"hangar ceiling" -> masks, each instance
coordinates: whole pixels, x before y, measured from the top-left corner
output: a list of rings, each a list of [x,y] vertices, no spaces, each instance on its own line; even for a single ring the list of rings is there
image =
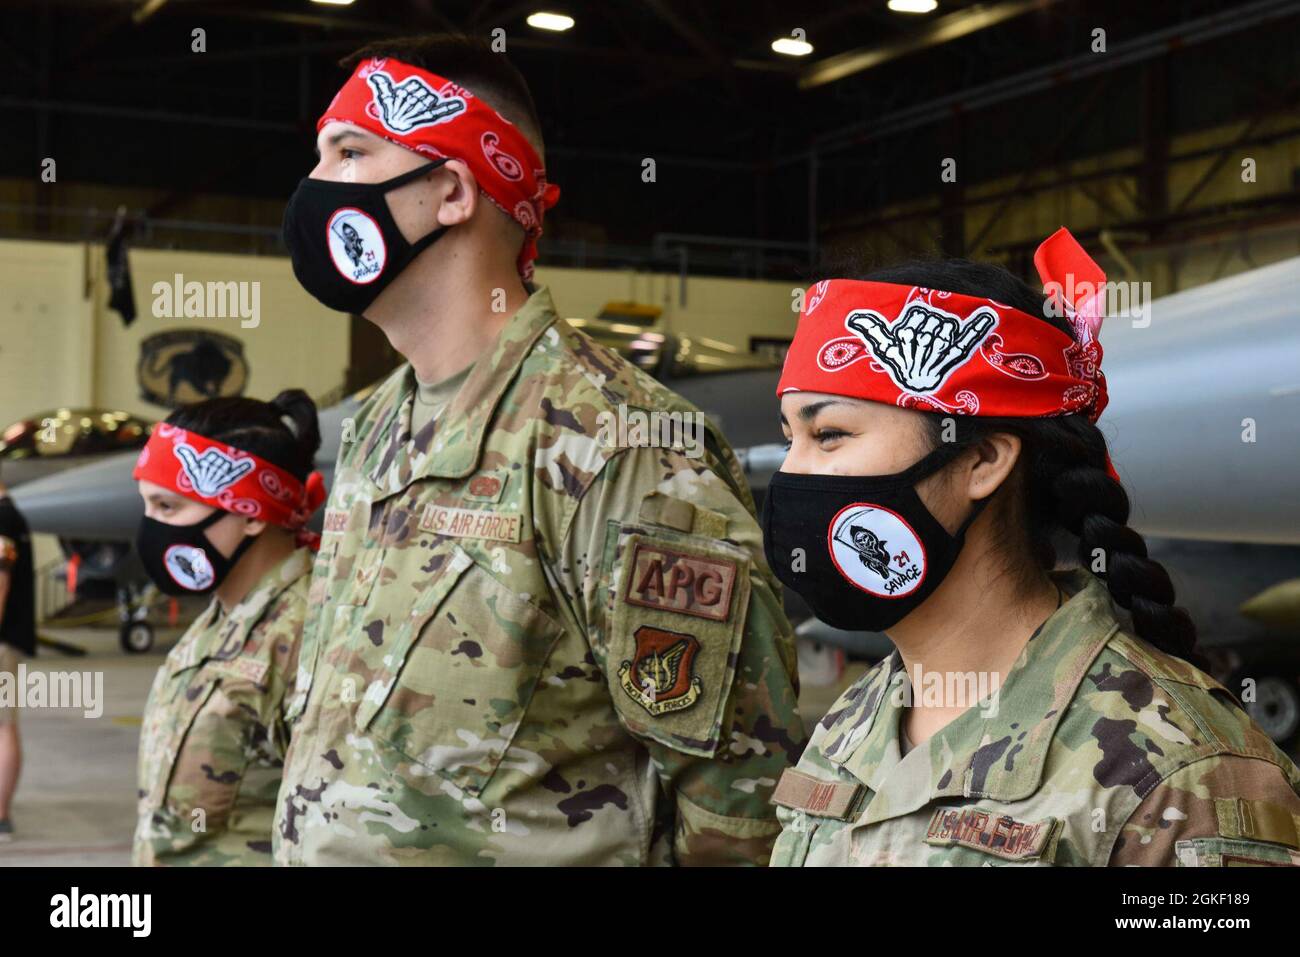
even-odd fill
[[[0,122],[19,147],[0,153],[1,200],[38,214],[0,217],[7,233],[53,236],[99,228],[63,221],[67,196],[12,186],[36,179],[42,158],[56,157],[60,182],[128,190],[131,209],[155,220],[241,223],[273,240],[276,207],[311,166],[312,123],[343,77],[335,60],[365,42],[386,35],[455,29],[477,34],[504,29],[508,54],[529,80],[542,115],[551,176],[566,192],[549,219],[542,261],[676,263],[675,250],[688,245],[705,269],[798,276],[824,248],[865,234],[894,235],[901,249],[952,254],[1011,254],[1017,242],[985,208],[978,226],[966,221],[970,185],[1009,180],[993,214],[1043,188],[1043,169],[1063,169],[1048,185],[1088,188],[1065,164],[1134,147],[1142,154],[1120,171],[1134,196],[1108,219],[1141,242],[1251,218],[1300,216],[1296,189],[1232,211],[1167,194],[1171,141],[1199,130],[1235,123],[1232,139],[1208,144],[1199,159],[1227,161],[1226,146],[1276,143],[1298,116],[1300,4],[1292,0],[1159,0],[1008,0],[979,4],[945,1],[927,18],[894,14],[882,0],[791,4],[774,0],[626,0],[616,3],[518,3],[507,0],[362,0],[345,7],[295,0],[228,2],[206,0],[8,0],[0,24]],[[570,12],[577,24],[563,34],[535,30],[524,19],[540,6]],[[778,55],[769,44],[800,29],[815,49],[805,58]],[[961,189],[940,188],[939,160],[959,157]],[[211,197],[245,197],[253,206],[228,210]],[[206,52],[190,52],[195,28],[205,30]],[[656,160],[656,182],[640,179],[644,159]],[[1106,53],[1094,52],[1097,29],[1105,30]]]

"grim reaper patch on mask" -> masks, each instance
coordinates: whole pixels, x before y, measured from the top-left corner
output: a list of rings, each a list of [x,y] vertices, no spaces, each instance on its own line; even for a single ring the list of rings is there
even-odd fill
[[[185,544],[171,545],[164,554],[164,564],[171,578],[184,588],[198,592],[206,591],[213,582],[215,573],[206,553],[203,549]]]
[[[380,277],[387,259],[387,251],[381,227],[368,213],[354,207],[342,207],[332,214],[327,225],[329,250],[332,261],[340,274],[350,281],[364,286]]]
[[[891,598],[904,597],[919,587],[925,576],[925,551],[916,533],[902,517],[892,510],[865,503],[853,503],[840,510],[831,521],[828,533],[828,547],[833,563],[842,576],[856,587],[878,597]]]

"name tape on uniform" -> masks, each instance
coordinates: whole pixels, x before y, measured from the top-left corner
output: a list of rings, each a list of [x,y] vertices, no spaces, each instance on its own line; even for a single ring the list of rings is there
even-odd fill
[[[783,773],[771,798],[772,803],[818,816],[848,821],[855,800],[863,786],[845,782],[826,781],[788,767]]]
[[[418,525],[422,530],[449,537],[476,538],[517,543],[521,540],[521,515],[517,512],[501,512],[489,510],[477,510],[443,506],[431,503],[425,507]]]
[[[736,562],[665,548],[659,545],[637,541],[627,581],[625,599],[630,604],[673,611],[717,621],[727,621],[731,613],[731,599],[736,573]]]
[[[349,513],[343,510],[331,509],[325,511],[323,522],[323,532],[340,532],[345,530]]]
[[[966,846],[1002,858],[1011,860],[1035,858],[1041,855],[1051,837],[1057,821],[1051,818],[1036,822],[1022,822],[1009,816],[971,807],[958,808],[939,808],[932,816],[924,843],[939,846]]]
[[[210,659],[207,667],[214,673],[228,677],[243,679],[260,686],[264,684],[269,668],[269,663],[244,657],[236,657],[229,659]]]

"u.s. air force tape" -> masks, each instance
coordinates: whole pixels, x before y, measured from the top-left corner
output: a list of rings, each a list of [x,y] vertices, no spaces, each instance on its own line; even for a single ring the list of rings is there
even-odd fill
[[[449,537],[475,538],[518,543],[521,539],[521,515],[516,511],[477,510],[431,504],[425,507],[418,525],[422,530]]]

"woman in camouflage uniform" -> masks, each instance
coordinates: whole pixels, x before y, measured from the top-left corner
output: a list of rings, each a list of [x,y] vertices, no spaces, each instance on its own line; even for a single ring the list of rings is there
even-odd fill
[[[137,548],[152,578],[168,594],[213,593],[215,598],[175,645],[155,678],[144,715],[139,761],[139,813],[132,860],[138,865],[269,865],[273,814],[289,732],[283,709],[295,681],[316,537],[301,528],[325,495],[319,474],[311,471],[320,440],[315,404],[302,390],[286,390],[269,403],[249,398],[219,398],[179,409],[155,429],[135,471],[146,507]]]
[[[869,282],[834,281],[811,288],[778,392],[790,451],[765,501],[765,537],[773,571],[823,618],[840,627],[887,631],[897,650],[847,689],[816,728],[797,768],[785,771],[774,798],[783,827],[771,860],[774,865],[1150,865],[1300,864],[1300,771],[1254,724],[1230,692],[1197,666],[1194,624],[1175,601],[1170,578],[1127,523],[1130,507],[1095,421],[1106,401],[1095,310],[1085,297],[1046,298],[998,267],[953,261],[898,266],[867,277]],[[1105,277],[1063,230],[1035,257],[1047,281],[1064,243],[1070,276],[1061,285]],[[1054,542],[1075,542],[1083,568],[1057,571]]]

